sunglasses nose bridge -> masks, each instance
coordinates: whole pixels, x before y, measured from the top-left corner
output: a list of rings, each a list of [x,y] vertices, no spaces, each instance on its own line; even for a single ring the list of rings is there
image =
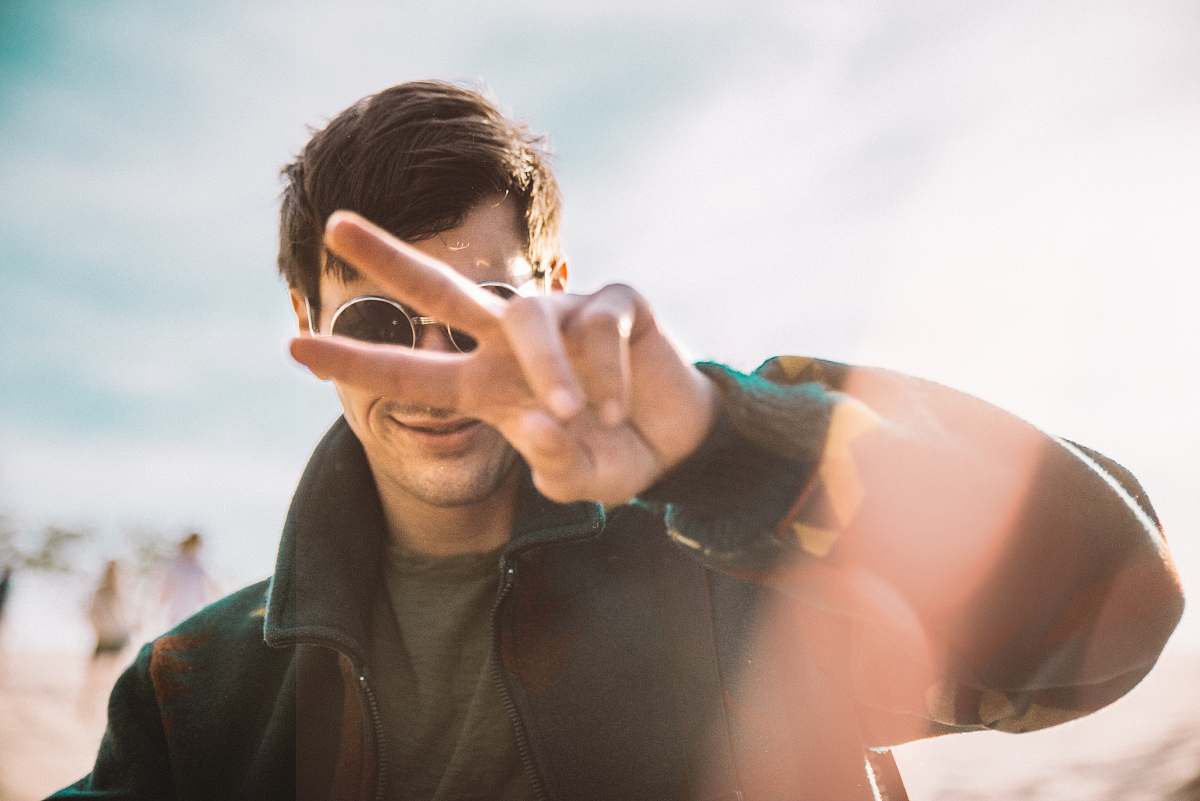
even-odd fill
[[[450,352],[459,352],[459,348],[455,344],[450,336],[449,330],[446,324],[434,318],[422,316],[411,316],[410,318],[415,334],[414,347],[430,350]]]

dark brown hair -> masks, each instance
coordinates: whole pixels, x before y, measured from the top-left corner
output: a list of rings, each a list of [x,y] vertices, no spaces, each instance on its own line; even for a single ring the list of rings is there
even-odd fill
[[[560,199],[556,182],[549,168],[544,139],[505,118],[492,102],[474,90],[442,82],[425,81],[400,84],[358,101],[316,132],[294,161],[280,171],[286,183],[282,193],[278,268],[290,287],[302,291],[316,313],[319,308],[319,277],[322,269],[347,281],[357,275],[352,267],[325,250],[322,240],[325,221],[335,209],[355,210],[404,240],[418,241],[460,225],[481,200],[499,194],[513,200],[527,239],[527,256],[537,272],[545,272],[560,257],[558,238]]]

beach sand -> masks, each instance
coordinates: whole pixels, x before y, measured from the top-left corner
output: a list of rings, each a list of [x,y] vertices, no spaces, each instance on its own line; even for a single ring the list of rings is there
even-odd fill
[[[1200,801],[1200,793],[1171,795],[1200,772],[1200,655],[1168,652],[1148,679],[1118,703],[1087,718],[1041,732],[1018,736],[987,733],[956,736],[902,747],[896,754],[913,801],[1175,801]],[[0,801],[32,801],[76,780],[89,770],[103,730],[103,711],[88,720],[78,713],[78,695],[83,675],[85,654],[28,651],[0,655]]]
[[[10,652],[0,653],[0,801],[29,801],[40,798],[78,779],[89,771],[104,729],[103,701],[97,698],[97,707],[91,716],[80,715],[79,701],[88,654],[50,651]],[[131,651],[123,656],[125,662],[133,658]],[[107,688],[100,688],[102,696],[107,696]]]

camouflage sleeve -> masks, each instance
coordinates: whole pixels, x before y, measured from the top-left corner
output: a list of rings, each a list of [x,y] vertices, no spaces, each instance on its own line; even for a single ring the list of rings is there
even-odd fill
[[[1132,475],[1102,455],[1048,435],[997,407],[937,384],[884,370],[798,357],[776,357],[748,376],[717,364],[698,365],[722,390],[722,410],[713,432],[697,453],[641,496],[644,502],[662,507],[670,536],[712,568],[768,585],[805,609],[780,636],[803,638],[812,655],[860,701],[868,738],[880,745],[962,730],[1027,731],[1079,716],[1111,702],[1134,686],[1150,669],[1182,614],[1180,583],[1149,501]]]

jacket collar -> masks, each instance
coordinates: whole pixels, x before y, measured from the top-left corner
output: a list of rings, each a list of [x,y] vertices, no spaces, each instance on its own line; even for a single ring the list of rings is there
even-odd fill
[[[338,419],[318,444],[302,476],[288,512],[269,589],[264,625],[264,639],[271,647],[310,642],[335,647],[360,665],[366,660],[370,613],[377,584],[379,557],[386,526],[374,479],[360,443],[343,418]],[[604,528],[603,507],[593,503],[556,504],[537,492],[522,464],[524,474],[513,537],[503,555],[542,543],[597,534]]]

